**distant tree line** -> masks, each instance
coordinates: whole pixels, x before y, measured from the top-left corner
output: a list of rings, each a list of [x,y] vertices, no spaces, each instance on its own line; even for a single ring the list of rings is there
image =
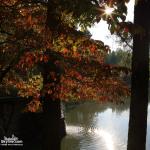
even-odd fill
[[[108,54],[105,61],[107,64],[117,65],[122,66],[129,68],[131,68],[131,63],[132,55],[131,51],[127,51],[120,49],[115,50],[117,51],[113,51]]]

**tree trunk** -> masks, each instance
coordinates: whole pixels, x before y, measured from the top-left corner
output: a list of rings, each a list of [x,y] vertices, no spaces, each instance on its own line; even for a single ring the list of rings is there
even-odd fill
[[[44,120],[43,125],[44,123],[43,132],[44,136],[42,137],[44,138],[43,143],[43,150],[60,150],[61,140],[60,129],[62,128],[60,128],[61,113],[60,100],[56,100],[54,101],[47,97],[46,97],[44,101],[43,110]]]
[[[149,11],[150,6],[150,2],[146,1],[147,0],[143,0],[138,2],[138,3],[135,7],[134,18],[134,22],[137,26],[138,25],[144,29],[144,33],[142,35],[140,34],[136,34],[133,39],[133,48],[132,69],[132,79],[131,94],[130,115],[129,124],[128,141],[127,150],[145,150],[146,146],[146,142],[147,122],[147,117],[148,97],[148,91],[149,71],[149,16],[150,12]]]
[[[60,91],[54,89],[61,85],[60,84],[61,71],[59,67],[55,65],[55,61],[57,60],[57,56],[50,50],[50,51],[46,53],[50,56],[51,60],[49,60],[49,62],[42,65],[42,72],[43,80],[43,85],[52,84],[53,82],[52,93],[50,94],[47,93],[43,95],[43,119],[44,117],[43,124],[44,124],[43,131],[43,150],[60,150],[61,144],[61,139],[65,136],[66,132],[65,131],[65,127],[64,118],[61,118],[61,103],[60,99],[55,97],[54,95],[59,93]],[[46,23],[47,27],[51,30],[50,40],[52,40],[48,42],[53,42],[52,38],[53,39],[58,28],[57,28],[59,25],[58,19],[57,21],[57,16],[55,16],[55,14],[51,13],[56,11],[55,10],[57,7],[57,3],[54,2],[49,0],[48,3],[47,19]],[[55,82],[50,76],[50,72],[53,72],[55,75]]]
[[[45,62],[42,66],[43,85],[53,84],[53,87],[51,87],[52,92],[50,95],[47,90],[46,92],[45,90],[43,97],[43,150],[60,150],[61,144],[61,140],[65,135],[65,127],[64,118],[61,117],[61,104],[60,99],[54,96],[60,92],[54,88],[59,88],[60,84],[60,79],[61,73],[60,68],[55,65],[54,63],[57,58],[56,59],[54,55],[52,60],[45,64]],[[53,78],[52,79],[50,74],[51,72],[55,73],[55,81]]]

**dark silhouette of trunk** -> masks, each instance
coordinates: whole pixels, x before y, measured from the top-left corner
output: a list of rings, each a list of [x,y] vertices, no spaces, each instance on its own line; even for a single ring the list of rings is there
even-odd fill
[[[148,97],[148,91],[149,71],[149,30],[150,6],[150,2],[149,2],[145,0],[140,0],[137,5],[135,5],[134,19],[134,23],[144,29],[144,33],[142,34],[138,34],[134,35],[133,42],[133,48],[132,69],[132,81],[131,94],[130,115],[129,124],[128,143],[127,150],[145,150],[146,146],[146,142],[147,122],[147,117]]]
[[[48,53],[48,54],[50,57],[50,61],[41,65],[42,71],[43,81],[43,85],[52,84],[53,82],[52,93],[50,94],[47,93],[43,95],[43,114],[44,112],[43,119],[44,117],[43,124],[43,150],[60,150],[61,144],[61,139],[65,136],[66,132],[65,131],[65,127],[64,118],[61,118],[61,103],[60,99],[55,97],[55,94],[58,94],[60,91],[54,89],[60,86],[60,83],[61,71],[59,67],[55,65],[55,61],[58,59],[56,54],[54,54],[50,49]],[[51,33],[52,34],[48,36],[52,36],[51,40],[54,38],[56,32],[57,32],[59,24],[59,21],[57,20],[57,16],[55,16],[55,9],[57,8],[57,4],[55,4],[55,2],[49,0],[48,3],[47,19],[46,24],[49,29],[50,29]],[[56,80],[52,79],[50,76],[50,72],[53,72],[55,75]],[[51,42],[53,42],[52,41],[48,41]]]
[[[43,85],[52,84],[53,84],[53,87],[51,87],[52,92],[50,95],[47,90],[46,92],[43,96],[43,150],[60,150],[61,144],[61,140],[65,135],[65,127],[64,118],[61,117],[61,104],[60,99],[55,96],[57,94],[61,91],[57,90],[56,91],[57,87],[59,90],[60,82],[61,71],[59,67],[54,64],[55,60],[57,60],[56,56],[53,56],[53,60],[49,61],[48,63],[44,63],[42,66]],[[55,73],[55,80],[52,78],[50,74],[51,72]],[[51,54],[50,56],[52,56]]]
[[[61,126],[60,127],[61,119],[60,102],[60,100],[53,100],[49,97],[47,97],[49,96],[45,97],[43,109],[44,117],[43,115],[44,119],[43,125],[44,123],[43,132],[44,136],[43,145],[43,150],[60,150],[61,140],[61,136],[60,132]]]

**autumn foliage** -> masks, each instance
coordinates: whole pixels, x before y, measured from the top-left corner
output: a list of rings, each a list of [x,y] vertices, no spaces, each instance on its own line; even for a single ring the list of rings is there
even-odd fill
[[[106,56],[110,50],[102,41],[98,41],[91,39],[89,34],[86,34],[85,29],[89,22],[94,22],[101,18],[105,19],[110,25],[111,31],[116,30],[124,26],[118,23],[118,27],[114,28],[110,17],[103,16],[99,16],[102,12],[97,16],[94,17],[95,11],[92,13],[93,17],[91,21],[85,14],[80,13],[75,15],[76,12],[71,12],[71,5],[67,8],[66,3],[63,4],[59,1],[52,1],[52,5],[58,5],[58,11],[54,10],[54,7],[50,7],[46,1],[24,0],[2,0],[0,3],[0,67],[1,75],[0,73],[1,82],[0,87],[4,92],[10,93],[14,90],[19,96],[26,97],[33,96],[33,101],[29,104],[29,108],[32,112],[36,110],[34,106],[40,106],[40,97],[49,94],[53,100],[58,98],[65,101],[72,100],[87,100],[110,101],[119,101],[122,96],[126,96],[129,94],[129,90],[126,84],[120,79],[120,73],[129,73],[128,68],[106,65],[104,62]],[[80,22],[84,32],[76,30]],[[122,31],[128,32],[126,28],[125,28]],[[116,3],[111,3],[111,5],[116,5]],[[92,3],[96,5],[96,1]],[[104,7],[105,2],[101,7]],[[77,19],[79,16],[79,22]]]

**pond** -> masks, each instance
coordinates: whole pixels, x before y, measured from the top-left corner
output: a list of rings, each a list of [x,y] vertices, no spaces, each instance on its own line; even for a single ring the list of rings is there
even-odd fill
[[[63,139],[61,147],[61,150],[126,150],[127,148],[128,125],[129,119],[129,101],[125,104],[116,105],[112,104],[103,104],[87,102],[85,103],[74,106],[69,109],[67,108],[65,116],[66,120],[66,124],[67,136]],[[146,150],[150,150],[150,104],[149,102],[148,113],[148,128]]]

